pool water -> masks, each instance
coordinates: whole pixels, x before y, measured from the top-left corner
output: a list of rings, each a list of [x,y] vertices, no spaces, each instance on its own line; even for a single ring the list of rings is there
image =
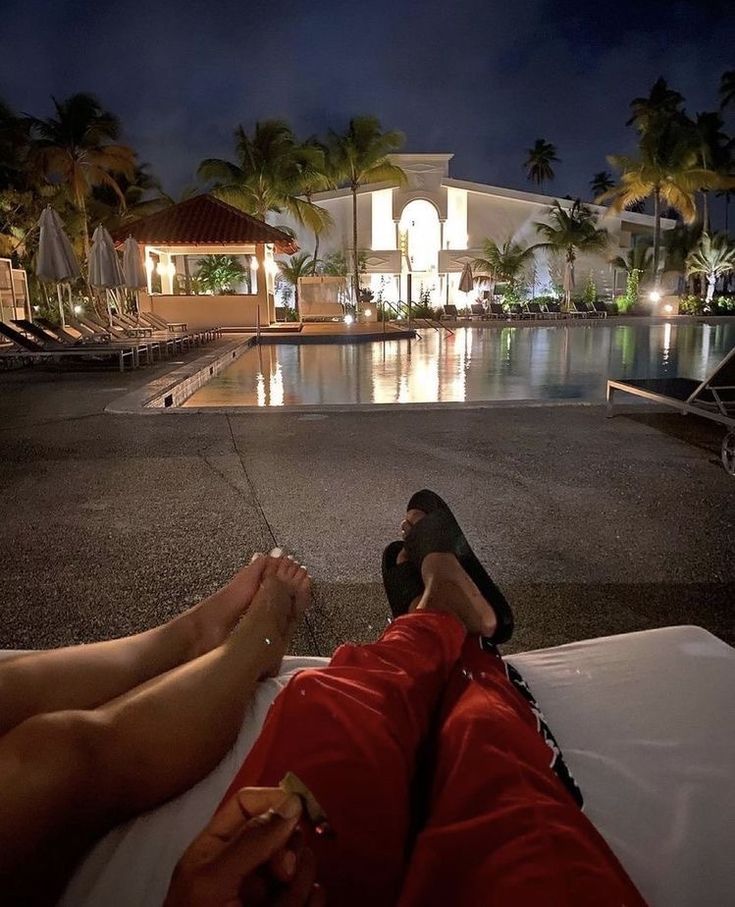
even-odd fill
[[[652,325],[578,324],[544,327],[460,328],[453,334],[424,331],[420,340],[341,344],[263,345],[248,351],[185,401],[187,407],[228,406],[272,407],[359,404],[457,403],[488,401],[529,400],[604,401],[607,378],[686,376],[701,380],[735,344],[735,324],[678,324],[669,322]]]

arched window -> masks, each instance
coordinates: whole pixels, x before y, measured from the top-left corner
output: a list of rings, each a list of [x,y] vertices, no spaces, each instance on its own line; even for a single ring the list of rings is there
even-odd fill
[[[403,210],[399,224],[399,229],[402,241],[401,246],[410,261],[412,271],[423,272],[436,271],[441,241],[441,231],[439,217],[435,206],[425,199],[415,199],[407,204]]]

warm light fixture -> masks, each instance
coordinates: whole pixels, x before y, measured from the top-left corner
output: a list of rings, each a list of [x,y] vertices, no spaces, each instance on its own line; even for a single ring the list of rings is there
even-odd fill
[[[79,314],[83,311],[82,306],[77,304],[78,305],[74,305],[73,310],[75,314]]]
[[[666,304],[668,305],[664,306],[664,311],[670,315],[673,311],[673,306],[670,304]]]
[[[658,290],[654,290],[649,293],[649,299],[655,303],[661,301],[661,294]]]
[[[354,319],[352,315],[349,314],[344,316],[344,323],[348,325],[352,324],[354,321]]]
[[[372,313],[371,309],[365,309],[364,314],[366,317],[370,317],[372,314]]]

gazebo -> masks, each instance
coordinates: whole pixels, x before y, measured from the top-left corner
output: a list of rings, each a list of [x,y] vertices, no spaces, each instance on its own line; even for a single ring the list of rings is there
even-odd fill
[[[128,236],[133,236],[140,246],[147,277],[147,288],[140,293],[139,301],[142,311],[151,311],[169,322],[186,322],[190,328],[218,325],[227,328],[252,328],[258,323],[267,324],[275,321],[274,280],[277,269],[274,253],[293,254],[299,247],[288,234],[209,195],[200,195],[120,227],[112,234],[117,246],[122,246]]]

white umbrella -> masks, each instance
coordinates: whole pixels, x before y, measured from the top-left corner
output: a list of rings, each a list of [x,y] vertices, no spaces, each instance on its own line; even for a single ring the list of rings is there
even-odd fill
[[[112,318],[109,301],[109,291],[125,286],[125,280],[119,258],[109,232],[100,224],[94,231],[89,259],[89,283],[94,289],[105,290],[108,314],[108,318],[111,324]]]
[[[80,276],[80,268],[70,242],[64,231],[62,222],[57,212],[48,205],[44,210],[39,221],[40,233],[39,245],[36,262],[36,275],[43,281],[56,283],[59,303],[59,310],[62,327],[65,323],[60,284],[74,280]]]
[[[139,307],[137,290],[147,286],[147,275],[141,261],[140,249],[135,239],[130,235],[124,243],[123,252],[123,265],[122,267],[125,286],[134,292],[136,305],[136,316],[139,311]]]

